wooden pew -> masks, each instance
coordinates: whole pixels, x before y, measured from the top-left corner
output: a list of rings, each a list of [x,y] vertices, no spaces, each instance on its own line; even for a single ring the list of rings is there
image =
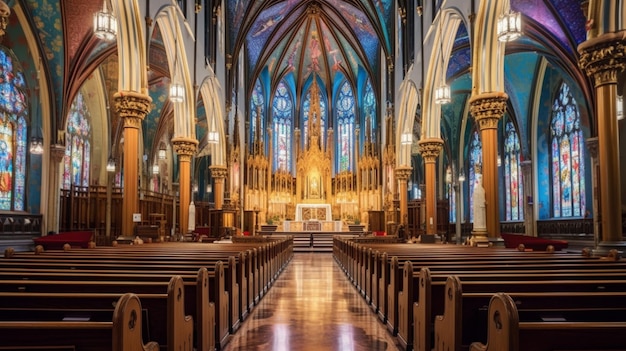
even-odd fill
[[[141,303],[136,294],[126,293],[118,299],[110,322],[100,321],[38,321],[34,320],[28,321],[10,321],[4,320],[0,321],[0,329],[3,333],[1,350],[32,350],[45,348],[57,348],[65,346],[69,349],[94,350],[133,351],[156,351],[160,349],[158,343],[151,341],[144,345],[142,334],[142,310]]]
[[[487,343],[475,342],[470,345],[470,351],[524,351],[581,350],[592,350],[596,351],[603,350],[621,351],[626,350],[626,322],[620,321],[581,321],[571,322],[567,321],[551,322],[521,322],[514,300],[505,293],[495,293],[489,304],[487,323],[488,334]]]

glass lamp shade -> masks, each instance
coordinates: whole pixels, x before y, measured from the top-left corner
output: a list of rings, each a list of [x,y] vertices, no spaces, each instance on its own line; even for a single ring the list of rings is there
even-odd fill
[[[160,160],[164,160],[166,157],[166,149],[159,149],[158,153],[158,157]]]
[[[185,91],[184,87],[182,84],[173,82],[170,84],[169,93],[169,97],[171,102],[176,103],[180,103],[184,101]]]
[[[450,87],[444,83],[435,90],[435,103],[438,104],[446,104],[451,102],[451,98]]]
[[[108,162],[107,163],[106,168],[107,172],[115,172],[116,170],[115,160],[113,158],[109,158]]]
[[[411,145],[413,140],[413,137],[411,133],[403,133],[401,136],[401,144],[404,145]]]
[[[31,154],[35,154],[39,155],[43,153],[43,139],[38,137],[33,137],[30,142],[29,149]]]
[[[107,11],[106,3],[105,1],[102,11],[97,12],[94,17],[94,35],[100,39],[109,41],[115,39],[117,32],[117,20],[113,14]]]
[[[219,135],[217,131],[209,131],[207,135],[207,142],[210,144],[217,144],[219,141]]]
[[[152,172],[154,175],[158,175],[160,171],[160,169],[158,165],[159,164],[154,164],[152,167]]]
[[[521,26],[521,14],[518,12],[509,12],[511,13],[504,14],[499,17],[497,25],[497,32],[499,41],[506,42],[512,41],[518,38],[522,35]]]

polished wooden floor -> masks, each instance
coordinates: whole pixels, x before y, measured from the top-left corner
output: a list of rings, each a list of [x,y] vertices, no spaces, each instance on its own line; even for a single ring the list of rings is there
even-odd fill
[[[376,350],[397,350],[395,340],[361,297],[334,260],[332,254],[320,253],[296,253],[291,261],[266,295],[225,347],[224,351],[257,350],[289,351],[296,350],[339,350],[343,351]]]

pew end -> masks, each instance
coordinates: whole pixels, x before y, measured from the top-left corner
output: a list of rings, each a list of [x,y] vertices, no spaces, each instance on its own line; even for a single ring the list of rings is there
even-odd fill
[[[140,300],[134,293],[125,293],[119,300],[115,308],[113,318],[113,350],[146,351],[159,351],[159,344],[153,341],[143,344],[142,331],[142,312]]]
[[[518,351],[519,339],[519,318],[516,306],[512,298],[508,295],[504,293],[496,293],[491,299],[489,304],[488,321],[487,327],[488,331],[487,343],[475,342],[470,345],[470,351]]]

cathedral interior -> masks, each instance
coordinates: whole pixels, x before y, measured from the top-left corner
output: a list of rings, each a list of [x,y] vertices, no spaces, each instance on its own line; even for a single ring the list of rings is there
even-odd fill
[[[112,0],[96,1],[0,0],[0,243],[28,247],[38,235],[92,229],[103,244],[157,226],[157,237],[183,238],[197,228],[208,228],[209,237],[258,234],[264,230],[343,232],[356,225],[368,233],[397,234],[400,227],[406,235],[460,243],[471,237],[474,243],[496,241],[502,232],[590,242],[620,249],[623,245],[624,171],[623,102],[626,43],[623,33],[622,2],[571,0],[301,0],[252,1],[248,0]],[[478,186],[484,189],[484,199],[474,195]]]

